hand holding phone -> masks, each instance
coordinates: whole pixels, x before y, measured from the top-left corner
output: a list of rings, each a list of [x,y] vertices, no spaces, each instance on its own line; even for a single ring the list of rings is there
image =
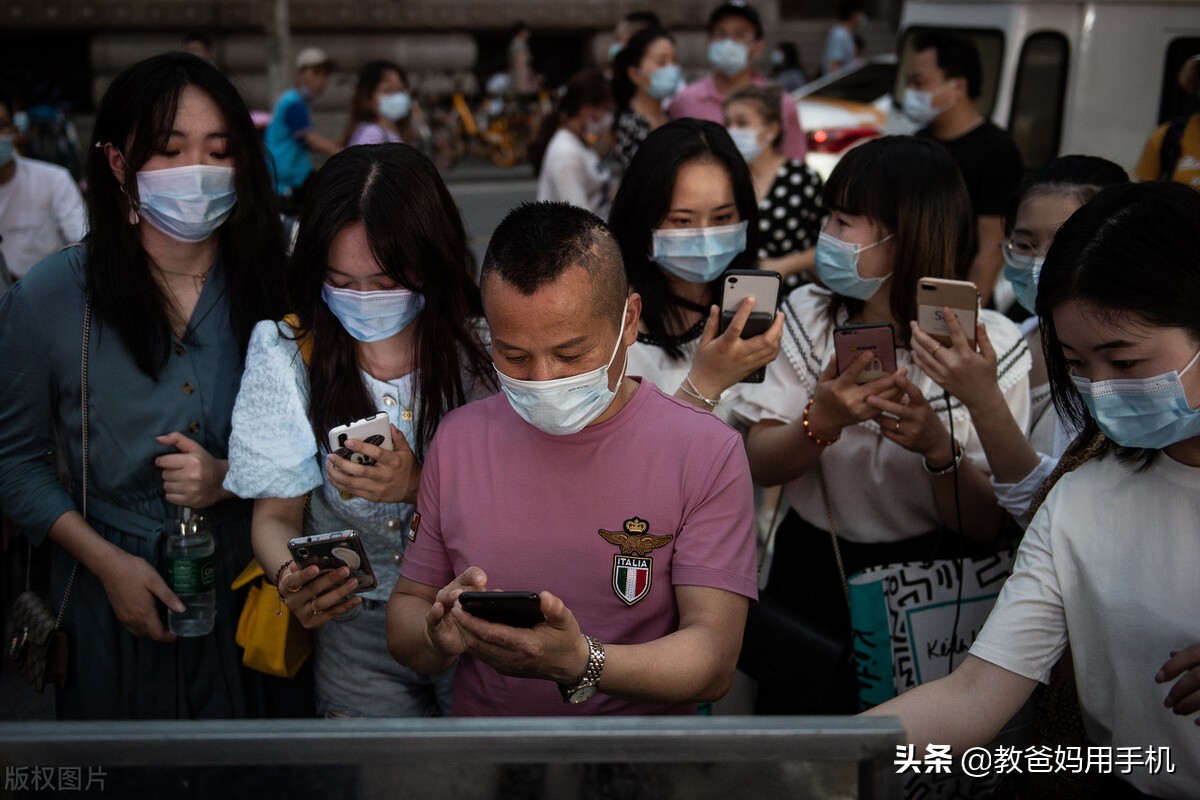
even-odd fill
[[[722,276],[722,289],[718,335],[724,334],[745,300],[753,296],[754,305],[740,333],[740,339],[748,339],[765,334],[774,322],[779,303],[782,279],[778,272],[763,270],[728,270]],[[757,383],[765,379],[765,365],[758,368],[739,381]]]
[[[871,352],[874,356],[872,362],[857,375],[856,383],[861,385],[896,372],[896,361],[894,335],[891,325],[887,323],[870,323],[835,327],[834,334],[835,356],[837,364],[837,374],[841,375],[864,352]]]
[[[385,450],[393,450],[390,421],[386,412],[381,411],[367,417],[332,429],[328,433],[329,452],[358,464],[369,466],[374,464],[375,460],[364,454],[353,451],[345,446],[347,439],[353,439],[377,446]]]
[[[923,278],[917,283],[918,326],[943,346],[951,346],[952,342],[942,308],[951,307],[971,347],[975,347],[976,322],[978,315],[980,298],[976,286],[972,282],[933,278]]]
[[[475,591],[464,591],[458,597],[458,601],[464,610],[473,615],[489,621],[514,627],[529,628],[544,622],[545,618],[541,611],[539,595],[535,592]]]
[[[288,549],[297,565],[302,569],[314,565],[318,566],[320,575],[346,566],[349,570],[350,576],[358,582],[356,593],[365,592],[375,588],[377,581],[358,532],[353,530],[340,531],[293,538],[288,542]]]

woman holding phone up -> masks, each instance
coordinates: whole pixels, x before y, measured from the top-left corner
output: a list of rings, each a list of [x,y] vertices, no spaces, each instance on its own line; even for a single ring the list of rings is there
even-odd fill
[[[409,531],[425,449],[446,412],[494,390],[491,363],[480,336],[481,302],[468,269],[465,232],[455,205],[433,164],[412,147],[396,143],[348,148],[329,160],[317,175],[300,217],[288,286],[296,323],[265,321],[255,327],[248,352],[246,372],[234,411],[227,489],[255,500],[253,534],[255,553],[265,572],[274,576],[284,602],[304,626],[315,630],[315,671],[318,713],[327,716],[425,716],[448,713],[451,675],[424,676],[397,664],[387,651],[385,613]],[[363,594],[345,566],[318,576],[318,567],[295,565],[287,545],[292,537],[345,530],[358,530],[378,583]],[[360,464],[328,450],[330,429],[385,411],[390,421],[391,451],[350,437],[344,447],[372,462]]]
[[[744,340],[739,337],[755,304],[748,298],[738,307],[726,331],[718,335],[721,274],[730,268],[754,269],[757,249],[757,205],[747,165],[726,130],[713,122],[682,118],[657,129],[646,138],[631,161],[613,204],[608,224],[620,244],[630,285],[642,296],[643,308],[638,340],[629,351],[628,373],[645,377],[665,391],[707,410],[716,410],[728,390],[752,372],[772,361],[778,353],[784,322],[778,314],[764,333]]]
[[[251,681],[260,677],[243,669],[233,637],[240,610],[229,585],[250,560],[250,507],[222,488],[231,414],[253,325],[282,312],[283,236],[264,158],[246,106],[230,82],[211,64],[188,53],[156,55],[127,69],[112,82],[98,109],[87,169],[90,235],[83,241],[42,262],[0,302],[0,504],[34,542],[53,542],[52,606],[59,607],[76,560],[78,564],[63,623],[71,642],[67,685],[57,696],[58,716],[69,719],[235,718],[260,713]],[[166,532],[177,505],[204,510],[215,538],[216,623],[210,635],[176,639],[162,622],[163,607],[185,610],[167,584]],[[57,449],[71,474],[71,490],[62,487],[48,453]],[[83,419],[81,365],[87,328],[88,420]],[[81,466],[83,436],[88,437],[88,471]]]
[[[735,416],[750,425],[747,449],[753,476],[762,485],[783,484],[783,498],[791,508],[778,531],[766,595],[810,618],[816,609],[838,629],[848,629],[848,611],[829,530],[834,526],[846,577],[870,565],[955,555],[944,546],[934,554],[944,529],[986,542],[996,537],[1004,520],[985,471],[987,465],[964,406],[944,394],[914,363],[909,322],[916,319],[918,282],[924,278],[950,278],[969,253],[971,222],[966,192],[953,160],[937,144],[908,137],[885,137],[854,148],[836,166],[824,188],[824,204],[831,213],[817,244],[816,272],[824,286],[806,285],[794,290],[782,307],[787,327],[782,357],[768,366],[764,384],[746,387],[734,407]],[[1014,323],[986,310],[981,319],[1000,358],[995,375],[1013,417],[1024,422],[1029,409],[1029,352]],[[870,350],[841,365],[834,353],[834,330],[840,326],[869,323],[890,325],[895,338],[897,371],[862,383],[857,380],[874,358]],[[807,713],[850,711],[857,707],[848,668],[828,707]],[[769,687],[760,687],[760,709],[787,713]]]
[[[1089,442],[1102,433],[1098,454],[1055,484],[1024,535],[1013,571],[969,654],[949,676],[915,688],[870,713],[899,717],[918,753],[926,742],[952,745],[956,754],[991,740],[1048,674],[1065,647],[1070,645],[1084,726],[1091,745],[1141,754],[1130,769],[1095,776],[1086,797],[1200,797],[1200,633],[1196,611],[1200,590],[1200,322],[1200,194],[1179,184],[1146,183],[1107,187],[1071,216],[1054,238],[1041,272],[1036,300],[1055,407]],[[1170,755],[1174,769],[1153,768],[1149,750]]]

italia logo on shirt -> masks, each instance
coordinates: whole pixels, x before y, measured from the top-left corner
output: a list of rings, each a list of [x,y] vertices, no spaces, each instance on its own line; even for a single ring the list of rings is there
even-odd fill
[[[599,535],[607,541],[620,547],[621,553],[614,556],[613,578],[612,585],[617,596],[627,605],[632,606],[648,594],[652,581],[653,559],[647,555],[653,550],[665,546],[674,538],[670,535],[658,536],[648,533],[648,522],[637,517],[625,520],[622,531],[598,530]]]

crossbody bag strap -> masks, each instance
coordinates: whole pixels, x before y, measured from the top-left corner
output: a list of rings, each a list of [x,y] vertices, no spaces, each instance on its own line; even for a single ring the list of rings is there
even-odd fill
[[[822,466],[818,460],[816,468],[830,532],[833,550],[844,593],[849,605],[849,598],[848,581],[841,554],[832,507]]]
[[[81,350],[81,396],[82,476],[82,514],[86,522],[89,476],[89,430],[88,377],[89,352],[92,309],[92,299],[90,289],[86,295]],[[55,629],[61,628],[65,613],[78,572],[79,560],[75,558],[56,620]]]

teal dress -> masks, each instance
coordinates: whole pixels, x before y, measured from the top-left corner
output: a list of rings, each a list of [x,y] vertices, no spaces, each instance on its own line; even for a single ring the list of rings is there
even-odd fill
[[[168,362],[155,379],[139,371],[114,329],[93,317],[89,361],[89,453],[88,522],[102,537],[166,574],[165,535],[175,511],[166,501],[156,457],[176,451],[155,441],[155,437],[176,430],[200,443],[214,458],[225,459],[233,409],[242,371],[239,347],[231,327],[225,274],[218,258],[203,289],[184,340],[173,340]],[[216,542],[217,619],[214,634],[164,644],[134,637],[117,621],[101,582],[81,564],[64,621],[71,647],[68,685],[58,693],[58,715],[67,719],[171,719],[244,717],[253,709],[258,674],[244,670],[234,636],[240,606],[229,585],[252,557],[250,541],[251,503],[232,499],[206,510]],[[37,546],[62,513],[81,507],[81,342],[85,304],[84,247],[75,246],[44,260],[0,300],[0,507]],[[53,548],[51,606],[58,609],[74,559],[57,547]],[[64,489],[48,454],[56,448],[56,436],[74,489]]]

